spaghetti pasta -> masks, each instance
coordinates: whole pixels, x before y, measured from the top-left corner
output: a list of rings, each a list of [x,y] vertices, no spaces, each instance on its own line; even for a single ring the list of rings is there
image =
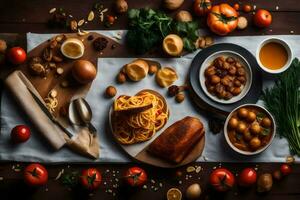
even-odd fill
[[[112,117],[112,122],[113,132],[118,141],[123,144],[131,144],[141,142],[148,140],[159,130],[166,124],[168,117],[168,111],[166,106],[164,100],[153,93],[147,91],[143,91],[134,96],[121,96],[115,100],[114,105],[114,111]],[[137,109],[149,106],[147,109],[140,109],[139,112],[117,112],[120,111],[127,111],[133,109]]]

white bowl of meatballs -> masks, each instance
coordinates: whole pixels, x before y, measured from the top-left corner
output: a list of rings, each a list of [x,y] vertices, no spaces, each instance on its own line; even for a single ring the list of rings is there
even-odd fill
[[[251,68],[249,64],[245,58],[236,52],[230,51],[220,51],[212,54],[204,61],[200,69],[200,81],[201,87],[205,94],[210,98],[215,101],[219,103],[225,104],[229,104],[234,103],[242,99],[247,94],[250,89],[252,82],[252,73]]]
[[[245,155],[254,155],[258,154],[262,152],[269,147],[273,140],[275,135],[276,125],[275,121],[273,117],[270,112],[263,107],[255,104],[244,104],[234,109],[228,116],[225,122],[224,129],[224,135],[227,142],[230,147],[236,152]]]

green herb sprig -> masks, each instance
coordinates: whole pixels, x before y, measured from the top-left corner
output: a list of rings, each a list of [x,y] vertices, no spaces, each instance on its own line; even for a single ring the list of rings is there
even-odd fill
[[[274,116],[276,120],[278,128],[278,135],[285,137],[288,141],[291,152],[300,156],[300,88],[300,62],[296,57],[287,71],[280,75],[274,86],[270,89],[266,89],[263,93],[263,99],[266,105],[269,110]]]

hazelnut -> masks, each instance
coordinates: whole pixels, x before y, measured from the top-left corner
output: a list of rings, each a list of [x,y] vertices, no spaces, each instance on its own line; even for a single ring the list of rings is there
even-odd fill
[[[177,95],[176,93],[175,100],[179,103],[180,103],[184,101],[185,97],[186,96],[182,93],[178,93]]]
[[[158,67],[155,65],[151,65],[149,68],[148,74],[149,73],[151,75],[155,74],[158,70]]]
[[[113,86],[109,86],[107,87],[105,92],[108,97],[114,97],[116,95],[117,91],[115,87]]]
[[[124,73],[120,72],[117,76],[117,82],[121,84],[125,82],[126,82],[126,77]]]
[[[175,85],[173,85],[169,87],[168,90],[168,94],[171,98],[172,97],[179,93],[179,87]]]

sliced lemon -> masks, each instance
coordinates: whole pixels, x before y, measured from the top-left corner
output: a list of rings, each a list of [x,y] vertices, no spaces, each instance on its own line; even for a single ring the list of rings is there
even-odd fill
[[[183,42],[181,38],[177,35],[173,34],[169,34],[171,35],[166,36],[163,41],[163,50],[168,54],[172,56],[178,56],[182,53],[183,47]]]
[[[62,54],[66,57],[72,59],[77,59],[83,56],[84,52],[84,46],[82,42],[82,41],[76,38],[69,38],[62,44],[61,49]]]
[[[168,190],[167,195],[167,200],[181,200],[182,198],[182,194],[180,190],[176,188],[172,188]]]

